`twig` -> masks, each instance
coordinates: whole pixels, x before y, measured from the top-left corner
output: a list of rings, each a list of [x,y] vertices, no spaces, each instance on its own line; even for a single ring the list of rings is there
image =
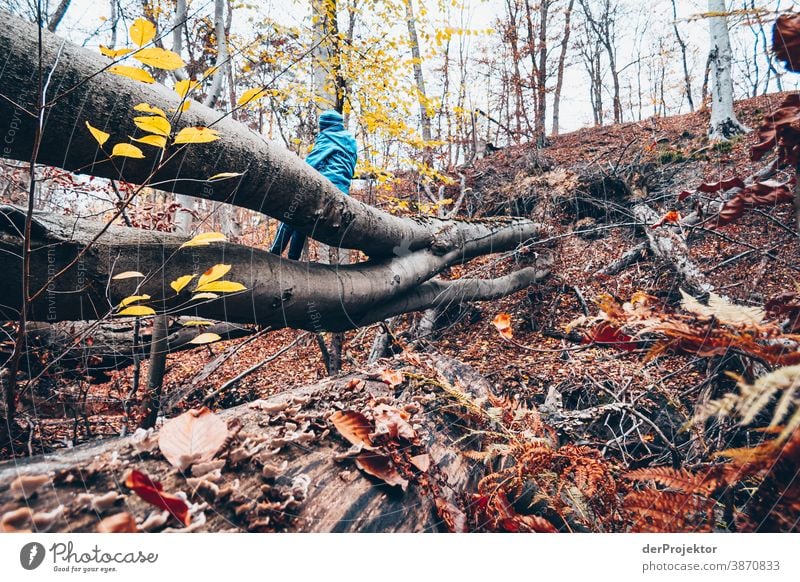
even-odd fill
[[[307,332],[300,335],[288,345],[274,354],[245,370],[232,379],[225,382],[219,388],[208,395],[204,399],[204,404],[208,403],[221,393],[236,384],[244,378],[251,374],[270,362],[276,359],[297,345],[308,333]]]

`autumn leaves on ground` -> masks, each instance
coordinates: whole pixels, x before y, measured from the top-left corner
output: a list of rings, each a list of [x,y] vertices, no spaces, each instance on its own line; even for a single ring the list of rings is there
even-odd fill
[[[168,419],[156,433],[139,431],[123,445],[110,440],[85,464],[58,453],[53,471],[24,473],[8,484],[2,516],[4,529],[128,531],[194,530],[313,531],[321,500],[313,500],[321,479],[333,479],[346,488],[361,482],[375,504],[349,519],[363,530],[379,522],[382,512],[427,499],[431,519],[414,527],[460,531],[795,531],[800,503],[796,473],[800,458],[798,388],[798,247],[792,205],[784,199],[747,204],[740,214],[718,226],[708,204],[742,185],[712,183],[754,175],[760,164],[750,161],[750,148],[761,137],[754,133],[720,148],[704,138],[706,113],[583,131],[557,138],[547,149],[508,148],[477,162],[467,178],[483,215],[503,213],[513,204],[554,226],[550,236],[516,252],[450,270],[448,277],[501,275],[535,256],[549,256],[551,276],[539,285],[496,302],[452,305],[440,314],[434,336],[420,341],[412,333],[420,315],[408,315],[393,325],[392,357],[365,363],[379,325],[346,334],[345,376],[327,383],[317,344],[308,334],[275,360],[208,400],[223,383],[294,341],[302,333],[289,330],[203,347],[169,357],[165,391],[196,386],[181,408],[199,407]],[[31,453],[54,451],[68,441],[86,442],[118,434],[125,421],[121,407],[134,371],[126,367],[101,386],[62,380],[39,408],[30,438]],[[644,230],[671,229],[688,241],[688,254],[713,292],[701,302],[684,288],[670,260],[645,247],[613,276],[603,271],[646,238]],[[756,127],[785,97],[772,94],[737,104],[739,118]],[[487,380],[484,391],[438,365],[448,356],[469,365]],[[659,209],[661,226],[636,224],[629,209],[642,202]],[[454,487],[443,449],[462,455],[463,482]],[[306,468],[311,451],[325,458],[327,477]],[[679,221],[702,209],[701,225],[684,229]],[[769,182],[777,188],[792,177],[782,169]],[[442,425],[452,432],[451,442],[441,442]],[[223,411],[246,402],[243,412]]]

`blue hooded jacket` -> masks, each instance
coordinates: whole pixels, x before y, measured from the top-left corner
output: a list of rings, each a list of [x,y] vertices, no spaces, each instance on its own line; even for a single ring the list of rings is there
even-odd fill
[[[357,161],[357,144],[351,133],[344,128],[342,115],[334,110],[329,110],[322,113],[319,118],[319,131],[312,150],[304,160],[310,165],[331,181],[343,194],[348,194],[351,181],[353,177]]]

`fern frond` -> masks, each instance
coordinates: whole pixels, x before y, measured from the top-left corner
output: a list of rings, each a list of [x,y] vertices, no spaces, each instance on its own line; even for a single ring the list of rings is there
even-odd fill
[[[637,481],[653,481],[661,485],[687,494],[700,493],[707,495],[714,491],[718,485],[717,479],[711,475],[694,474],[685,469],[676,469],[669,467],[654,467],[652,468],[642,468],[627,472],[624,476],[629,479]]]

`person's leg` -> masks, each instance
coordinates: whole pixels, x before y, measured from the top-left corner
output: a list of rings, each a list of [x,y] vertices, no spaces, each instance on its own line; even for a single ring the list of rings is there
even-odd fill
[[[284,223],[280,223],[275,239],[270,249],[270,252],[280,256],[286,248],[294,232],[293,229]]]
[[[303,233],[295,230],[292,235],[290,244],[289,249],[288,258],[294,260],[299,260],[301,257],[305,243],[306,237]]]

